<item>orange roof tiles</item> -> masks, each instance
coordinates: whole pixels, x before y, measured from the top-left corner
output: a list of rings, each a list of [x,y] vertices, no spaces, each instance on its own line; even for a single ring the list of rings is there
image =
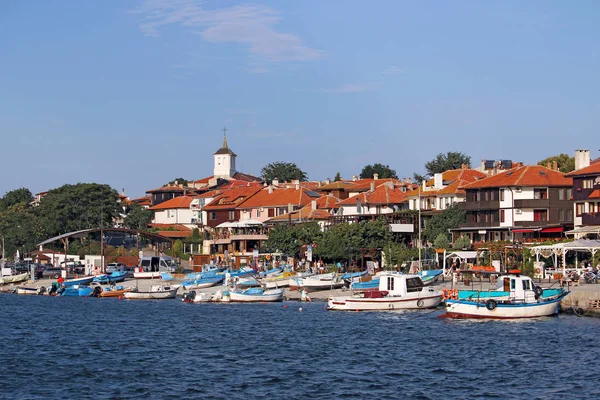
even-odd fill
[[[193,189],[191,188],[172,185],[167,185],[162,187],[146,191],[146,193],[163,192],[180,192],[189,191]]]
[[[260,207],[286,207],[290,204],[297,205],[304,205],[321,197],[316,193],[302,188],[298,190],[294,188],[287,189],[277,188],[264,188],[249,200],[243,204],[242,208],[246,209]]]
[[[588,197],[589,199],[594,198],[594,199],[596,198],[600,198],[600,189],[597,189],[593,191]]]
[[[189,208],[190,205],[194,197],[188,196],[179,196],[161,203],[150,208],[150,210],[157,211],[155,210],[178,209],[185,208]]]
[[[238,207],[254,196],[262,189],[262,185],[251,185],[225,190],[212,201],[208,205],[204,206],[204,210],[234,209]]]
[[[312,208],[312,202],[306,205],[300,209],[292,212],[284,214],[268,219],[268,221],[277,222],[287,221],[314,220],[324,220],[328,219],[332,215],[328,211],[321,209],[316,208],[316,210]]]
[[[338,206],[347,205],[356,205],[357,199],[361,200],[362,204],[384,205],[393,204],[400,204],[405,200],[406,192],[403,192],[399,189],[395,188],[391,188],[386,183],[375,188],[373,192],[370,191],[361,193],[357,195],[341,201],[338,204]]]
[[[317,202],[317,209],[328,209],[339,208],[339,207],[337,203],[341,200],[340,199],[334,196],[328,195],[324,196],[322,196],[318,199],[316,200]]]
[[[520,166],[492,176],[483,179],[461,187],[461,189],[476,189],[485,188],[508,187],[568,187],[572,186],[572,179],[567,177],[562,173],[543,166],[535,165]]]
[[[566,174],[567,177],[579,176],[590,175],[599,175],[600,173],[600,162],[595,163],[589,166]]]

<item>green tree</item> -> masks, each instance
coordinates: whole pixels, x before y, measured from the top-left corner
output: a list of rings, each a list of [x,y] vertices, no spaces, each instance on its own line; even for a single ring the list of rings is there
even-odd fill
[[[350,224],[338,224],[333,226],[323,234],[322,240],[317,243],[317,254],[322,257],[329,260],[342,260],[357,257],[360,253],[360,249],[366,248],[371,249],[383,249],[391,242],[391,235],[387,223],[381,218],[376,220]]]
[[[153,212],[140,206],[136,203],[132,203],[126,216],[123,225],[129,229],[142,230],[147,230],[148,225],[151,221],[153,217]]]
[[[443,235],[449,240],[452,238],[448,230],[458,228],[461,224],[466,222],[466,212],[460,209],[456,203],[441,212],[433,216],[428,222],[423,232],[428,241],[432,241],[438,238],[438,236]]]
[[[176,181],[177,183],[178,184],[185,186],[188,186],[189,182],[189,181],[183,178],[176,178],[167,184],[163,186],[174,185]]]
[[[297,180],[303,182],[308,180],[307,174],[303,171],[299,169],[295,163],[291,163],[279,161],[270,163],[261,169],[261,176],[266,182],[271,183],[275,178],[282,182]]]
[[[440,233],[435,239],[433,244],[436,249],[445,249],[449,247],[450,246],[450,242],[446,234],[442,233]]]
[[[397,175],[395,170],[390,169],[389,165],[385,165],[377,163],[373,165],[368,165],[363,168],[360,174],[361,179],[373,178],[374,174],[378,174],[378,179],[385,179],[389,178],[398,179]]]
[[[32,209],[27,207],[28,203],[17,203],[4,210],[0,211],[0,236],[4,237],[5,253],[8,258],[12,258],[11,256],[15,253],[17,249],[22,252],[28,252],[34,249],[39,238],[38,229],[38,225],[35,214]]]
[[[471,157],[464,154],[460,152],[454,152],[450,151],[445,154],[440,153],[432,160],[431,160],[425,164],[426,175],[431,176],[437,173],[442,173],[448,170],[460,169],[464,164],[470,168],[471,162]],[[415,179],[417,176],[423,177],[420,175],[415,173]],[[421,179],[417,181],[423,181]]]
[[[43,227],[43,236],[55,236],[59,234],[84,229],[113,226],[113,220],[118,217],[122,210],[120,205],[117,201],[117,192],[108,185],[92,183],[79,183],[74,185],[65,185],[49,191],[47,195],[43,198],[36,210],[39,220]]]
[[[342,180],[342,178],[340,174],[340,172],[337,172],[334,178],[334,182],[337,182]]]
[[[0,200],[0,210],[4,210],[14,205],[21,203],[25,204],[27,207],[31,201],[32,201],[33,197],[29,189],[24,188],[20,188],[6,193]]]
[[[549,157],[538,162],[538,165],[547,166],[549,163],[556,162],[558,166],[559,171],[566,173],[571,172],[575,170],[575,161],[574,157],[570,157],[568,154],[561,153],[561,154],[554,156]]]
[[[264,243],[263,252],[281,252],[284,254],[296,257],[300,254],[303,245],[311,244],[320,242],[322,234],[320,227],[317,222],[313,221],[304,223],[292,225],[278,225],[269,231],[268,240]]]
[[[453,249],[462,249],[469,248],[471,247],[471,243],[470,239],[466,236],[462,235],[464,236],[461,236],[455,241],[453,245]]]

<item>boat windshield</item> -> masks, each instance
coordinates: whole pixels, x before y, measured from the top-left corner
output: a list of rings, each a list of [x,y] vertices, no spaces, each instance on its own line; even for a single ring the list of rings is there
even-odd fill
[[[406,280],[407,292],[420,291],[424,286],[424,285],[420,278],[416,277],[414,278],[407,278]]]

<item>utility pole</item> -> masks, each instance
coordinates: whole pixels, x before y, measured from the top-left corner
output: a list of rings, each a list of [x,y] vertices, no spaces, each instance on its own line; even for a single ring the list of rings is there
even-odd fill
[[[419,270],[421,270],[421,184],[419,185],[418,198],[418,243],[419,263]]]

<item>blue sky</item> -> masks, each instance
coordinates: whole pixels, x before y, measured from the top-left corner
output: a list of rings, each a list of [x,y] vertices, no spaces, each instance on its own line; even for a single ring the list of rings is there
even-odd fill
[[[401,177],[424,172],[423,164],[442,151],[461,151],[471,156],[475,165],[482,159],[511,159],[532,164],[548,156],[587,147],[598,157],[600,124],[600,3],[593,1],[414,2],[402,1],[276,1],[254,2],[171,0],[67,1],[7,0],[0,2],[0,126],[2,153],[0,193],[26,186],[35,193],[68,183],[87,182],[106,183],[135,197],[174,178],[199,179],[212,174],[213,153],[222,145],[222,127],[227,126],[229,146],[238,154],[238,171],[259,175],[262,167],[272,161],[294,162],[313,179],[333,178],[338,170],[345,179],[359,174],[365,164],[388,163]]]

